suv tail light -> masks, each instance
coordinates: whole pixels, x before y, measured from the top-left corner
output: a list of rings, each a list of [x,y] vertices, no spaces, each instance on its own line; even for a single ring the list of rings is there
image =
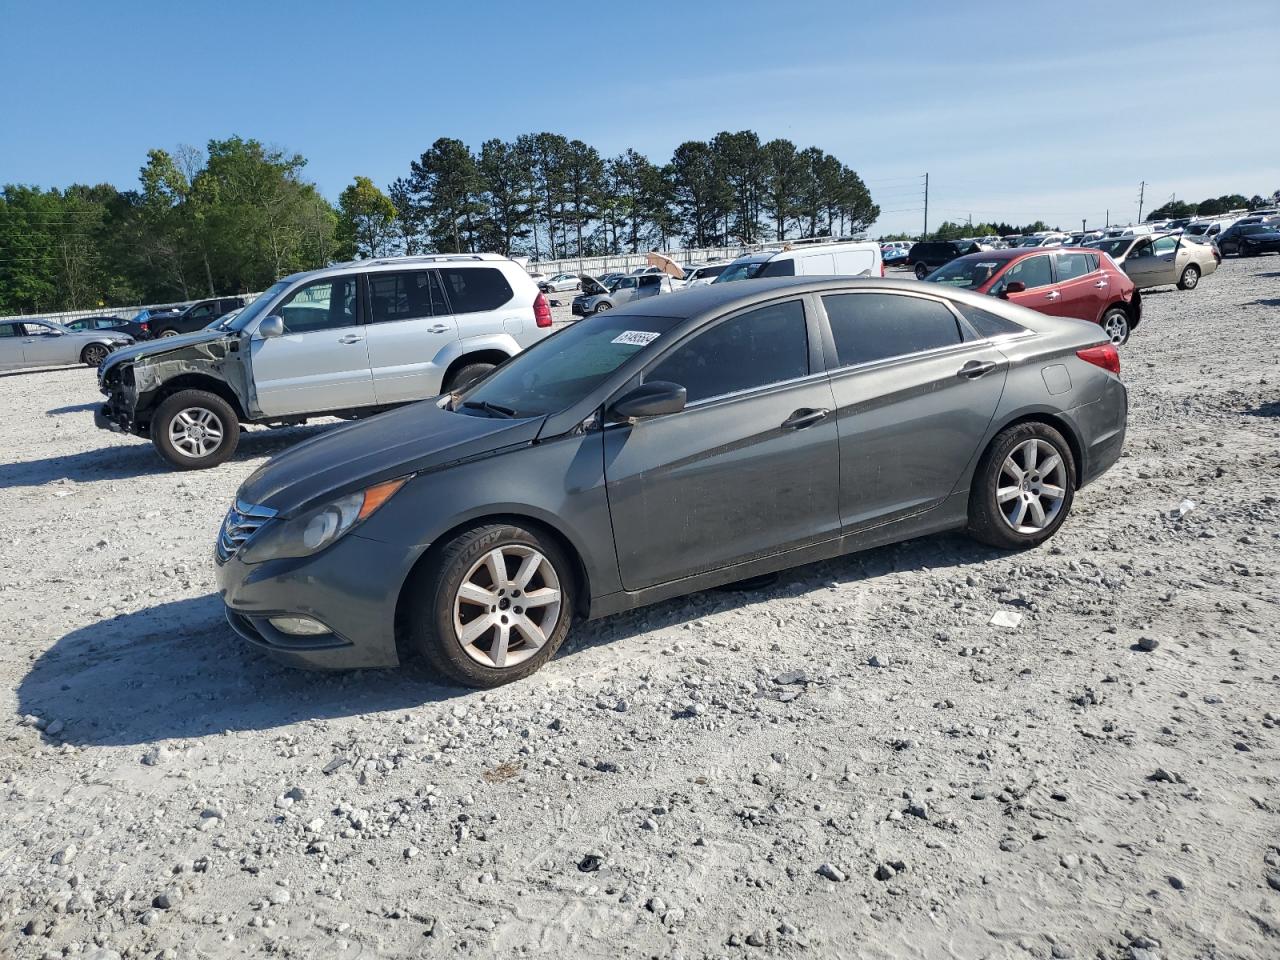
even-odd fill
[[[539,292],[536,296],[533,307],[536,326],[540,328],[545,328],[553,326],[552,314],[547,299],[543,293]]]
[[[150,328],[149,323],[144,321],[140,325],[142,332],[149,332]]]
[[[1100,367],[1116,375],[1120,374],[1120,359],[1118,349],[1113,345],[1108,343],[1076,351],[1076,356],[1087,362]]]

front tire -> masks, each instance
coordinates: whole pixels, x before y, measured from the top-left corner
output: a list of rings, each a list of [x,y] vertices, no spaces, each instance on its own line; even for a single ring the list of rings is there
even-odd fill
[[[1100,325],[1114,346],[1119,347],[1127,343],[1131,333],[1131,324],[1127,313],[1122,307],[1110,307],[1100,321]]]
[[[930,272],[925,264],[921,263],[917,263],[915,266],[914,271],[916,278],[923,281],[927,277]]]
[[[1177,284],[1178,288],[1182,290],[1190,290],[1195,289],[1200,278],[1200,270],[1195,264],[1186,266]]]
[[[111,352],[105,344],[88,344],[82,351],[80,359],[82,363],[92,368],[96,369],[107,356]]]
[[[512,524],[491,524],[467,531],[454,538],[418,579],[412,604],[410,634],[413,645],[434,671],[457,683],[474,688],[492,688],[528,677],[554,656],[572,625],[575,596],[573,565],[558,544],[546,536]]]
[[[175,329],[167,328],[159,332],[158,338],[169,338],[176,337],[180,334]]]
[[[595,307],[593,313],[597,314],[603,312],[609,311],[613,306],[607,302],[602,302]]]
[[[170,396],[160,404],[151,420],[150,431],[152,441],[163,458],[178,470],[203,469],[219,465],[229,458],[237,447],[240,428],[238,418],[229,404],[218,395],[199,390],[185,390]]]
[[[1001,549],[1019,550],[1037,546],[1053,535],[1066,519],[1072,505],[1077,481],[1077,468],[1069,445],[1058,430],[1039,422],[1027,422],[1008,428],[997,435],[979,462],[970,493],[968,532],[977,540]]]

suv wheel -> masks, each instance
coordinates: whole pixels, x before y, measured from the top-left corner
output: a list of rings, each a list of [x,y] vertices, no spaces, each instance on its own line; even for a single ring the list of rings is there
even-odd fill
[[[1039,545],[1053,535],[1065,520],[1072,505],[1076,483],[1076,466],[1069,446],[1060,432],[1044,423],[1028,422],[1011,427],[997,435],[979,463],[970,492],[968,532],[977,540],[1003,549],[1023,549]]]
[[[468,531],[450,541],[414,591],[411,628],[412,643],[434,670],[457,683],[476,688],[491,688],[529,676],[550,659],[563,642],[571,626],[574,597],[573,571],[568,558],[555,542],[519,526],[495,523]]]
[[[1100,325],[1114,346],[1123,346],[1129,339],[1131,328],[1128,315],[1124,309],[1119,307],[1113,307],[1108,309],[1100,321]]]
[[[104,344],[94,343],[86,346],[82,351],[80,359],[82,363],[92,368],[97,368],[107,356],[110,352],[109,348]]]
[[[1182,290],[1189,290],[1193,289],[1197,286],[1200,275],[1199,268],[1193,264],[1186,267],[1183,272],[1177,284],[1178,288]]]
[[[919,280],[923,280],[928,276],[929,272],[928,267],[923,263],[917,263],[914,269],[915,275]]]
[[[486,376],[495,368],[495,364],[478,362],[464,365],[451,374],[443,387],[443,393],[452,393],[467,387]]]
[[[153,443],[166,461],[180,470],[201,469],[216,466],[229,458],[237,446],[240,429],[238,418],[229,404],[219,396],[202,390],[185,390],[170,396],[160,404],[151,420],[150,432]]]

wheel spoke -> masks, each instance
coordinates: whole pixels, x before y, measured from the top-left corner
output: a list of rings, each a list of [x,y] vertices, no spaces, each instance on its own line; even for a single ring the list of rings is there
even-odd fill
[[[1061,500],[1065,495],[1065,490],[1061,487],[1054,485],[1043,484],[1040,489],[1042,496],[1054,500]]]
[[[1029,500],[1027,505],[1031,514],[1032,525],[1039,527],[1045,526],[1046,514],[1042,504],[1038,497],[1032,496]]]
[[[998,503],[1005,503],[1017,497],[1021,492],[1019,486],[1012,486],[1010,487],[1002,487],[997,489],[997,499]]]
[[[458,599],[489,608],[497,605],[498,599],[496,593],[469,581],[462,584],[458,591]]]
[[[1016,528],[1021,526],[1025,517],[1027,510],[1027,503],[1025,498],[1019,498],[1014,515],[1009,522]]]
[[[512,626],[525,639],[526,649],[537,649],[543,646],[546,641],[546,636],[542,629],[529,618],[522,615],[514,618]]]
[[[1015,482],[1020,484],[1025,476],[1025,472],[1016,462],[1011,454],[1006,460],[1002,468],[1002,472],[1010,476]]]
[[[494,549],[485,558],[484,563],[490,574],[493,590],[505,589],[509,584],[504,555],[502,549]]]
[[[542,556],[535,552],[524,557],[511,583],[514,588],[523,591],[535,575],[543,560]]]
[[[1038,458],[1038,441],[1033,440],[1023,445],[1023,466],[1025,471],[1030,473],[1035,471]]]
[[[500,668],[505,667],[510,638],[511,626],[500,622],[497,626],[497,634],[495,642],[490,652],[490,657],[495,667]]]
[[[465,646],[471,645],[493,627],[496,621],[496,617],[490,614],[472,620],[463,628],[459,636],[460,642]]]
[[[546,587],[523,594],[518,603],[525,608],[544,607],[559,602],[561,598],[561,592],[557,589]]]
[[[1042,478],[1049,476],[1063,464],[1061,458],[1055,451],[1047,457],[1040,466],[1039,472]]]

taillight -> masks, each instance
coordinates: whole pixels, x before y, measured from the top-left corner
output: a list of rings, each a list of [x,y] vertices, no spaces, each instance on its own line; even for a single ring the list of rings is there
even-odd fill
[[[1116,375],[1120,374],[1120,360],[1119,353],[1114,345],[1108,343],[1089,348],[1078,350],[1075,354],[1082,360],[1100,367]]]
[[[142,332],[149,332],[149,324],[146,322],[142,322],[140,325]]]
[[[547,328],[553,325],[551,310],[544,294],[540,291],[536,296],[533,307],[536,326],[540,328]]]

